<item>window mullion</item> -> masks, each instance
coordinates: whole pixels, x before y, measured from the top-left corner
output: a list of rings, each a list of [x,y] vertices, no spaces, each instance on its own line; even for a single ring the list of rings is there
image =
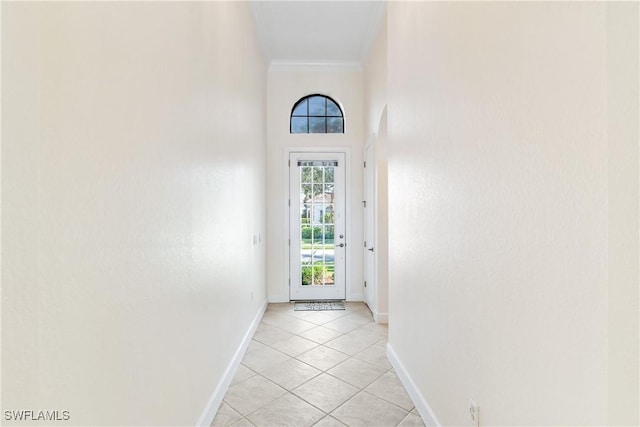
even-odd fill
[[[332,119],[332,129],[331,133],[344,133],[344,115],[341,108],[334,100],[327,96],[318,94],[314,94],[304,97],[295,103],[290,118],[290,133],[304,133],[301,124],[301,120],[306,119],[306,133],[330,133],[329,124],[329,119]],[[301,103],[305,103],[303,111],[299,110],[296,113],[296,109]],[[329,101],[331,101],[332,111],[330,116],[328,109],[329,107]],[[315,108],[312,116],[311,104],[312,100]],[[293,126],[295,117],[296,127]],[[312,123],[314,123],[314,127],[312,130]],[[323,111],[318,111],[321,107]],[[302,116],[304,110],[306,114]],[[322,106],[319,104],[322,100]],[[312,132],[314,130],[319,132]]]

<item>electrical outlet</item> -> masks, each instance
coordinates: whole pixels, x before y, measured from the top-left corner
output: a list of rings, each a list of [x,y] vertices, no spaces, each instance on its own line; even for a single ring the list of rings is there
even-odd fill
[[[472,426],[479,427],[479,407],[477,403],[472,399],[469,399],[469,414]]]

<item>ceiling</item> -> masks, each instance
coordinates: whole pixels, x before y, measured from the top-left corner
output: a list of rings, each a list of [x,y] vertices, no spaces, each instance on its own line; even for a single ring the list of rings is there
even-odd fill
[[[251,5],[258,35],[268,62],[323,63],[363,63],[371,45],[384,14],[385,2],[381,1],[302,1],[252,1]]]

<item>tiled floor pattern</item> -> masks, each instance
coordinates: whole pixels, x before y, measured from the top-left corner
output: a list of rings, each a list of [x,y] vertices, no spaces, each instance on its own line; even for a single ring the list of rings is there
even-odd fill
[[[399,426],[425,426],[386,357],[387,326],[374,323],[370,312],[364,303],[345,303],[345,311],[293,311],[293,304],[270,304],[211,426],[290,426],[294,427],[315,426],[359,426],[376,427]]]

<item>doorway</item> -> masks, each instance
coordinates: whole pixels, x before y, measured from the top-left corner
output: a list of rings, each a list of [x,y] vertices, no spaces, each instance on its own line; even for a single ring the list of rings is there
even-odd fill
[[[290,300],[345,300],[346,290],[346,249],[347,243],[345,210],[345,168],[345,153],[314,153],[292,152],[289,155],[289,235],[290,257],[289,261],[290,293]]]
[[[375,212],[376,212],[375,171],[376,167],[375,162],[374,142],[372,137],[364,151],[364,174],[363,178],[364,196],[363,204],[364,214],[364,252],[363,256],[364,262],[364,298],[372,313],[377,313],[376,275],[375,249]]]
[[[372,134],[364,148],[363,153],[364,161],[363,186],[364,202],[363,200],[364,240],[363,256],[364,262],[364,278],[365,282],[364,297],[365,301],[371,310],[377,323],[388,323],[388,260],[389,256],[388,241],[388,181],[387,164],[388,160],[387,151],[387,110],[385,106],[380,119],[377,134]]]

